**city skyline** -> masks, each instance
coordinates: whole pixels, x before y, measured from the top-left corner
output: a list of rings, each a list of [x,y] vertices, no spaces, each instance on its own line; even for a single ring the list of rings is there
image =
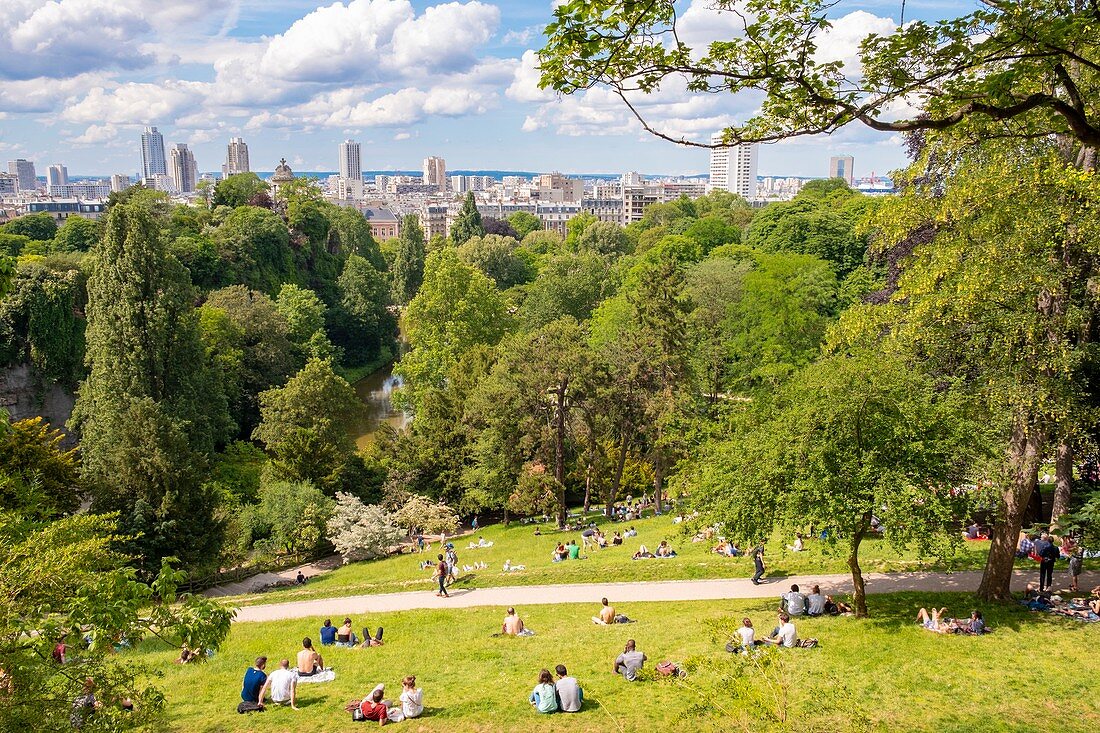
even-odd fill
[[[157,126],[166,142],[187,144],[204,170],[217,170],[231,137],[249,139],[253,169],[271,170],[283,155],[296,170],[338,170],[333,154],[342,139],[356,139],[362,144],[362,168],[370,170],[416,169],[425,155],[441,154],[454,169],[560,170],[566,173],[611,172],[640,167],[669,174],[698,174],[708,170],[708,150],[677,147],[643,134],[620,102],[597,90],[562,100],[537,88],[536,53],[552,11],[552,1],[446,3],[397,0],[353,0],[326,6],[295,0],[220,2],[201,0],[182,6],[118,0],[106,12],[104,0],[27,1],[0,21],[0,157],[51,162],[62,159],[76,176],[140,172],[137,138],[143,128]],[[760,149],[760,173],[766,175],[823,175],[829,156],[851,154],[862,160],[861,171],[883,174],[905,163],[899,143],[890,136],[855,128],[826,139],[803,140]],[[752,100],[693,95],[670,89],[649,101],[650,113],[667,128],[701,137],[752,112]],[[899,7],[874,0],[838,4],[827,53],[849,60],[860,34],[890,31]],[[730,13],[715,13],[699,0],[679,2],[685,32],[697,43],[731,34]],[[906,17],[934,17],[943,3],[914,1]]]

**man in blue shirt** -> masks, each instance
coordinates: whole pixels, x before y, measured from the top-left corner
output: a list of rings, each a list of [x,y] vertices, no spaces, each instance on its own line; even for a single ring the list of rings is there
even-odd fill
[[[337,628],[333,626],[330,619],[326,619],[319,633],[320,640],[322,645],[335,645],[337,634]]]
[[[268,678],[264,670],[267,660],[266,656],[261,656],[256,659],[254,667],[247,670],[244,677],[241,696],[243,703],[250,703],[255,706],[251,709],[263,710],[263,704],[259,701],[260,692]]]

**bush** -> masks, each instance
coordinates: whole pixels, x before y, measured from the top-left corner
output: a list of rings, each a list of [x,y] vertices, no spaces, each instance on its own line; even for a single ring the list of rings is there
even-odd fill
[[[239,540],[242,550],[251,550],[260,555],[269,557],[287,554],[311,554],[323,546],[327,523],[333,511],[333,502],[308,481],[296,482],[275,481],[262,486],[259,504],[247,507],[241,514],[241,534]]]
[[[400,543],[406,534],[396,523],[396,516],[377,505],[366,505],[353,495],[340,492],[336,496],[336,506],[327,524],[328,537],[342,556],[344,563],[384,556],[390,548]]]

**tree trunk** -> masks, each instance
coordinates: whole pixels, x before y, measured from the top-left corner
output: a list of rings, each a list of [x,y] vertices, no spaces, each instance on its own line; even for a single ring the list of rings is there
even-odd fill
[[[848,564],[852,574],[853,586],[853,606],[856,618],[866,618],[868,614],[865,585],[858,559],[859,548],[867,527],[870,523],[870,515],[866,514],[861,526],[852,536]]]
[[[662,500],[664,481],[664,463],[663,456],[659,450],[656,453],[654,461],[654,476],[653,480],[654,494],[655,512],[660,514],[663,510],[663,504]]]
[[[620,441],[619,450],[619,454],[608,495],[605,508],[605,516],[611,517],[613,513],[614,503],[618,495],[621,484],[621,480],[624,470],[626,458],[626,447],[628,443],[628,433],[624,432]]]
[[[1072,490],[1074,454],[1073,446],[1064,442],[1058,445],[1055,464],[1055,491],[1053,499],[1050,522],[1051,530],[1055,530],[1061,517],[1068,512]]]
[[[590,509],[592,480],[591,469],[590,467],[586,470],[585,483],[585,491],[583,505],[583,510],[586,516]]]
[[[567,516],[567,510],[565,502],[564,473],[565,410],[565,404],[568,381],[564,379],[555,391],[556,399],[555,461],[555,478],[558,483],[558,524],[560,528],[566,524]]]
[[[991,541],[987,562],[977,596],[985,601],[1008,600],[1011,596],[1011,583],[1014,560],[1024,515],[1036,485],[1038,469],[1046,436],[1038,426],[1033,425],[1023,416],[1018,416],[1014,422],[1007,455],[1008,472],[1007,483],[1003,492],[1001,513],[995,520],[991,533]]]

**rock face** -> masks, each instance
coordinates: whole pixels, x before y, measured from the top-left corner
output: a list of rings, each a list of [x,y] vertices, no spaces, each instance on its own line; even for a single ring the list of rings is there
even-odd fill
[[[76,445],[76,438],[66,429],[66,424],[70,417],[75,403],[75,395],[56,383],[42,385],[38,383],[34,370],[29,364],[22,364],[0,371],[0,407],[6,410],[12,422],[28,418],[40,416],[53,427],[60,429],[67,435],[63,443],[67,448]]]

